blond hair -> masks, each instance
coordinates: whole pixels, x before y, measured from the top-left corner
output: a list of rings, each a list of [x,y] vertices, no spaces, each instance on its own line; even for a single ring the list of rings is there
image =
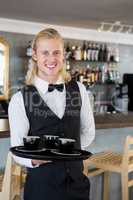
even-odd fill
[[[37,43],[40,38],[49,39],[59,39],[62,43],[64,49],[64,41],[60,34],[59,35],[58,31],[52,28],[48,28],[46,29],[45,29],[41,31],[37,34],[33,40],[32,44],[32,48],[34,51],[37,47]],[[29,61],[29,68],[26,75],[26,83],[27,85],[31,85],[33,82],[33,78],[34,80],[35,75],[37,75],[37,72],[38,70],[36,61],[35,61],[32,56],[30,63]],[[71,78],[70,79],[70,75],[67,71],[66,73],[66,66],[64,62],[64,65],[61,70],[60,73],[62,77],[65,82],[69,81]]]

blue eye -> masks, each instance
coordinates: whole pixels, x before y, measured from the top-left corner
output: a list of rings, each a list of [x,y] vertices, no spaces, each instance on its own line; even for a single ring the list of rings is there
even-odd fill
[[[54,55],[56,56],[61,55],[61,51],[59,50],[57,50],[53,52],[53,56]]]
[[[61,51],[60,50],[56,50],[50,53],[49,51],[45,50],[43,52],[42,50],[42,55],[47,56],[51,55],[50,54],[54,56],[56,56],[56,57],[61,55]]]

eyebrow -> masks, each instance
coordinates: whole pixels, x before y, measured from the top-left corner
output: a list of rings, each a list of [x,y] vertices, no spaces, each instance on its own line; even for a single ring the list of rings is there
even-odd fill
[[[41,52],[61,52],[61,50],[57,49],[52,51],[46,50],[41,50]]]

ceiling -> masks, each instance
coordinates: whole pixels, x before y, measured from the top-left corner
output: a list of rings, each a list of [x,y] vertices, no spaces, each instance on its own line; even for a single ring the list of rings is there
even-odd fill
[[[60,25],[77,27],[88,28],[96,28],[100,27],[100,22],[109,22],[114,23],[115,21],[119,21],[123,24],[133,25],[133,0],[0,0],[0,17],[4,18],[8,18],[28,21],[32,21],[36,22],[53,24]]]

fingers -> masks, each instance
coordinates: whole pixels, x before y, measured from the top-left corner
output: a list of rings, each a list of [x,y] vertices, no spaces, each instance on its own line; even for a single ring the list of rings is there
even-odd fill
[[[49,160],[47,161],[43,161],[44,165],[45,163],[49,163],[53,162]]]
[[[32,164],[33,166],[38,165],[44,164],[52,162],[53,161],[47,160],[32,160]]]

